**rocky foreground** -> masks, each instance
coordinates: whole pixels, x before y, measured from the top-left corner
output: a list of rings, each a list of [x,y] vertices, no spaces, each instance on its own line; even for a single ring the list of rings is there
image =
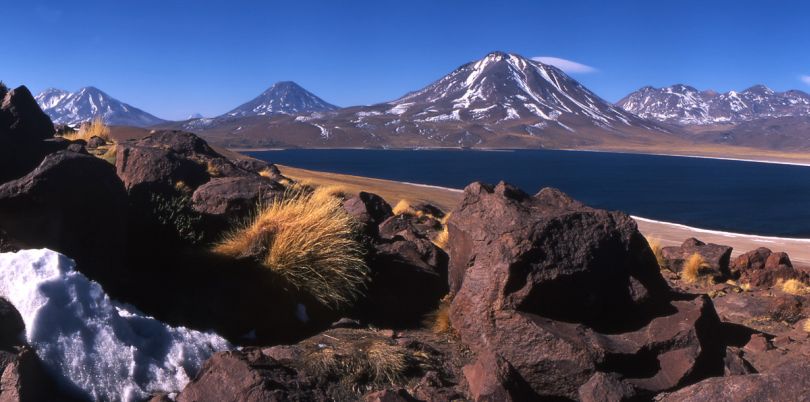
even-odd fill
[[[4,92],[0,119],[0,252],[46,247],[75,259],[78,272],[97,283],[110,297],[167,324],[215,332],[241,348],[213,353],[183,388],[156,389],[138,381],[138,372],[123,375],[143,391],[122,395],[112,372],[109,387],[92,396],[77,379],[36,349],[48,346],[23,335],[26,325],[19,311],[31,310],[0,300],[0,400],[141,399],[190,401],[363,400],[370,401],[685,400],[810,400],[810,301],[808,273],[793,267],[787,254],[760,248],[732,260],[730,248],[689,239],[681,246],[653,250],[627,214],[591,208],[552,188],[531,195],[506,183],[468,185],[461,203],[451,212],[420,204],[398,215],[384,199],[369,193],[342,196],[343,209],[356,219],[370,275],[362,296],[351,306],[329,307],[248,259],[230,259],[211,253],[211,245],[236,224],[249,218],[256,205],[282,197],[295,185],[273,166],[256,160],[226,158],[190,132],[160,131],[141,139],[115,143],[96,137],[86,142],[54,138],[53,126],[24,87]],[[88,353],[87,364],[104,365],[104,353]]]

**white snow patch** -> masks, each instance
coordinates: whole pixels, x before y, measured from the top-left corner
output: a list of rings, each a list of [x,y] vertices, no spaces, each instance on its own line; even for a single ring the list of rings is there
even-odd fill
[[[26,326],[26,338],[49,369],[87,393],[94,400],[143,400],[156,391],[175,392],[181,390],[199,370],[203,362],[215,352],[232,348],[228,342],[216,334],[199,332],[182,327],[171,327],[132,308],[113,301],[107,296],[101,286],[74,270],[75,263],[65,256],[53,251],[42,249],[0,254],[0,293],[20,311]]]
[[[388,113],[397,115],[401,115],[406,112],[407,112],[408,108],[414,104],[412,103],[402,103],[404,104],[399,104],[388,110]]]

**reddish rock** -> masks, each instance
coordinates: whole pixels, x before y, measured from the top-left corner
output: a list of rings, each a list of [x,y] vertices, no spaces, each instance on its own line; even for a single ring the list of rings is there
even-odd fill
[[[413,235],[425,238],[433,238],[442,229],[442,225],[440,221],[430,216],[426,215],[419,216],[408,214],[399,214],[401,215],[391,216],[379,225],[379,233],[382,238],[390,239],[396,236],[404,236]]]
[[[729,266],[732,247],[714,244],[707,244],[695,238],[688,238],[680,247],[666,247],[662,248],[662,254],[665,262],[664,267],[674,272],[680,272],[683,268],[684,263],[694,254],[700,255],[712,271],[715,278],[720,279],[725,278],[730,276]]]
[[[269,357],[263,355],[255,349],[244,352],[220,352],[211,357],[203,366],[200,372],[177,397],[177,402],[200,402],[204,401],[235,402],[253,402],[303,400],[326,400],[325,396],[312,386],[312,380],[294,369],[284,365]]]
[[[803,402],[810,401],[810,395],[807,391],[810,387],[810,364],[805,360],[798,360],[766,373],[710,378],[672,393],[658,396],[655,401],[664,402],[692,402],[715,401],[790,401]]]
[[[675,296],[662,278],[654,256],[630,217],[621,213],[591,209],[553,189],[545,189],[533,197],[503,182],[495,188],[475,183],[465,189],[464,200],[449,220],[450,288],[457,291],[450,312],[451,323],[463,342],[476,352],[491,351],[503,357],[540,397],[577,398],[579,390],[597,371],[614,372],[623,376],[628,384],[647,393],[653,393],[674,388],[695,378],[722,371],[723,348],[715,341],[720,323],[708,297]]]
[[[579,389],[578,394],[580,402],[615,402],[631,400],[636,394],[634,388],[628,384],[623,382],[617,375],[597,372],[584,384]]]
[[[773,252],[767,248],[762,247],[755,250],[750,251],[737,257],[731,265],[731,270],[735,277],[739,278],[740,283],[747,284],[755,288],[768,288],[774,286],[778,281],[783,280],[796,279],[807,282],[810,281],[810,275],[804,272],[795,270],[787,254],[782,252]]]
[[[751,365],[750,363],[745,360],[743,351],[735,347],[726,347],[726,354],[724,360],[724,376],[737,375],[742,375],[755,373],[756,371]]]
[[[529,399],[532,394],[522,382],[518,374],[507,361],[491,352],[485,351],[478,355],[477,360],[473,363],[463,367],[463,372],[469,387],[470,396],[473,401],[480,402],[521,401]]]

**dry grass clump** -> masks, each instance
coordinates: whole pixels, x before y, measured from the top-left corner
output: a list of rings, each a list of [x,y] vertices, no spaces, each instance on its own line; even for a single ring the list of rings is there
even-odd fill
[[[392,210],[394,215],[413,214],[414,211],[410,204],[410,202],[402,198],[394,207]]]
[[[666,269],[666,260],[664,259],[662,250],[663,248],[661,243],[658,239],[652,238],[648,238],[647,241],[655,257],[659,267],[659,269]]]
[[[794,295],[806,295],[810,294],[810,286],[796,279],[790,279],[785,281],[780,280],[777,284],[783,292]]]
[[[690,283],[707,282],[711,280],[711,269],[708,263],[697,253],[690,256],[685,262],[681,273],[681,277],[685,282]]]
[[[354,238],[357,222],[343,210],[339,199],[332,197],[317,197],[312,193],[292,191],[273,200],[271,204],[261,208],[252,221],[233,231],[220,243],[213,248],[215,253],[236,258],[252,258],[281,276],[298,288],[310,294],[325,305],[337,308],[350,304],[363,293],[369,272],[364,260],[362,247]]]
[[[449,232],[448,227],[446,224],[442,226],[442,230],[438,232],[432,241],[436,246],[442,249],[446,248],[449,241]]]
[[[317,377],[337,379],[343,385],[353,389],[360,384],[395,384],[401,381],[405,372],[409,367],[409,353],[404,347],[381,340],[371,340],[355,345],[325,346],[305,356],[304,362],[308,370]]]
[[[80,140],[88,141],[93,137],[97,136],[107,141],[111,141],[110,130],[103,121],[102,117],[96,116],[92,121],[82,124],[77,132],[63,135],[63,138],[73,141]]]
[[[320,186],[316,187],[313,191],[313,197],[317,200],[332,198],[344,199],[348,196],[349,192],[345,186],[335,185],[330,185],[326,186]]]
[[[449,294],[442,298],[436,311],[429,314],[425,317],[423,324],[433,332],[437,334],[444,334],[452,331],[452,327],[449,316],[452,298]]]
[[[810,319],[806,319],[803,324],[802,329],[806,332],[810,332]]]

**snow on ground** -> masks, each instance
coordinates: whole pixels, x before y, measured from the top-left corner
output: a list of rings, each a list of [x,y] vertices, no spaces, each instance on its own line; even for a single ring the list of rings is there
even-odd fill
[[[61,376],[60,381],[71,383],[86,392],[93,400],[143,400],[156,391],[175,392],[181,390],[197,372],[204,361],[216,351],[231,349],[231,345],[217,334],[200,332],[181,327],[171,327],[128,306],[124,306],[110,299],[100,285],[74,270],[75,263],[65,256],[53,251],[43,250],[23,250],[16,253],[0,253],[0,294],[7,298],[20,312],[26,325],[26,338],[49,369]]]

